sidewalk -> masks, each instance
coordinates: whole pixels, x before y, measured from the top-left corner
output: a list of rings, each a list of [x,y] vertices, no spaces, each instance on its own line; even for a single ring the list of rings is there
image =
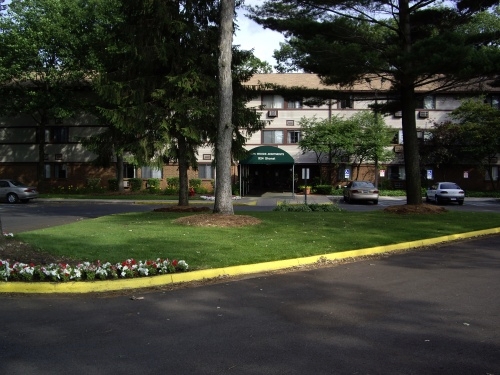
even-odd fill
[[[306,203],[307,198],[307,204],[328,204],[332,203],[328,196],[322,195],[307,195],[307,197],[302,194],[293,194],[290,192],[286,192],[284,193],[265,193],[261,196],[248,196],[234,201],[234,205],[248,205],[268,207],[275,207],[278,203],[282,202],[292,204],[302,204]]]

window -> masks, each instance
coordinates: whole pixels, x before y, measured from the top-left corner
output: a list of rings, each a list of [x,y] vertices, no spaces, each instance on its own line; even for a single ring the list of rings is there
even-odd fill
[[[500,96],[496,95],[490,95],[492,96],[488,96],[485,100],[485,104],[486,103],[492,106],[493,108],[500,109]]]
[[[338,101],[337,104],[338,109],[343,109],[354,108],[353,101],[354,103],[352,96],[351,97],[344,99]]]
[[[48,163],[44,165],[44,178],[48,179],[53,178],[64,179],[68,177],[67,170],[67,164],[63,163],[58,163],[50,164]]]
[[[141,177],[142,179],[155,178],[161,179],[162,177],[162,170],[156,168],[148,167],[142,167],[141,170]]]
[[[288,131],[287,134],[287,143],[290,144],[294,144],[299,143],[299,142],[301,138],[301,132],[299,131]]]
[[[263,132],[263,143],[266,144],[283,144],[283,131],[281,130],[266,130],[264,131]]]
[[[201,179],[213,179],[214,171],[214,169],[211,164],[199,164],[198,169],[198,177]]]
[[[123,168],[123,177],[126,178],[135,178],[135,169],[134,165],[126,163],[124,163]]]
[[[59,126],[56,126],[45,129],[45,142],[50,143],[68,143],[69,141],[69,128],[67,127]]]
[[[263,95],[262,98],[262,104],[265,108],[266,109],[279,109],[284,108],[284,99],[282,96],[276,95]]]
[[[499,179],[499,167],[497,166],[491,166],[491,174],[493,181],[498,181]],[[488,171],[485,171],[485,180],[487,181],[491,181]]]
[[[417,103],[417,108],[424,109],[435,109],[436,107],[436,105],[435,96],[431,95],[427,95],[419,100]]]
[[[302,107],[302,100],[296,99],[287,99],[285,103],[285,108],[290,109],[301,109]]]
[[[54,174],[55,178],[67,178],[67,168],[66,164],[55,164],[54,167]]]

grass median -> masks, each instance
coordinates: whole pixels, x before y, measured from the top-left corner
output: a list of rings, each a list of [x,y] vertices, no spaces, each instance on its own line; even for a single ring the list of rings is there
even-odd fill
[[[155,212],[119,214],[81,221],[76,223],[17,234],[17,238],[47,253],[83,261],[99,261],[119,262],[131,258],[138,260],[165,258],[187,260],[191,270],[224,267],[338,252],[411,241],[492,228],[500,226],[500,215],[496,213],[458,212],[457,211],[425,215],[398,215],[380,211],[369,212],[252,212],[240,213],[261,219],[261,224],[242,227],[202,227],[188,226],[175,223],[176,219],[187,214]]]

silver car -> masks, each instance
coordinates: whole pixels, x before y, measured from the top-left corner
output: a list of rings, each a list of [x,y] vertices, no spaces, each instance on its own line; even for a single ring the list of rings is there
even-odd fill
[[[371,201],[375,204],[378,204],[379,196],[379,192],[372,182],[364,181],[352,181],[347,184],[344,188],[343,193],[344,201],[350,203],[356,200]]]
[[[459,205],[463,205],[465,193],[463,189],[461,189],[459,185],[453,182],[437,182],[427,189],[426,194],[426,202],[434,201],[437,204],[453,202],[457,202]]]
[[[6,199],[10,203],[14,203],[21,202],[25,203],[32,199],[37,198],[39,194],[35,187],[28,186],[18,181],[6,179],[2,179],[0,182],[0,199]]]

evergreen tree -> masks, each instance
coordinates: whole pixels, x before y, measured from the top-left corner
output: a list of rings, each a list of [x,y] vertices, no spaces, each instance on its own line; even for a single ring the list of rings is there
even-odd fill
[[[31,117],[37,126],[38,160],[37,176],[40,186],[43,182],[44,174],[45,146],[50,135],[49,127],[60,126],[64,120],[81,113],[85,97],[80,89],[87,85],[85,80],[86,74],[85,66],[87,57],[80,38],[82,31],[79,9],[77,0],[12,0],[0,20],[0,82],[1,114],[7,116],[27,115]]]
[[[262,6],[250,8],[252,18],[265,27],[281,32],[287,37],[287,41],[275,55],[283,70],[297,68],[318,74],[326,84],[349,85],[368,76],[374,75],[391,82],[396,109],[402,110],[402,119],[405,165],[407,180],[407,204],[422,204],[420,172],[415,110],[418,96],[430,88],[434,92],[461,84],[482,81],[486,76],[497,74],[500,69],[500,52],[498,48],[500,33],[497,0],[452,0],[444,2],[440,0],[355,0],[277,0],[264,2]]]

